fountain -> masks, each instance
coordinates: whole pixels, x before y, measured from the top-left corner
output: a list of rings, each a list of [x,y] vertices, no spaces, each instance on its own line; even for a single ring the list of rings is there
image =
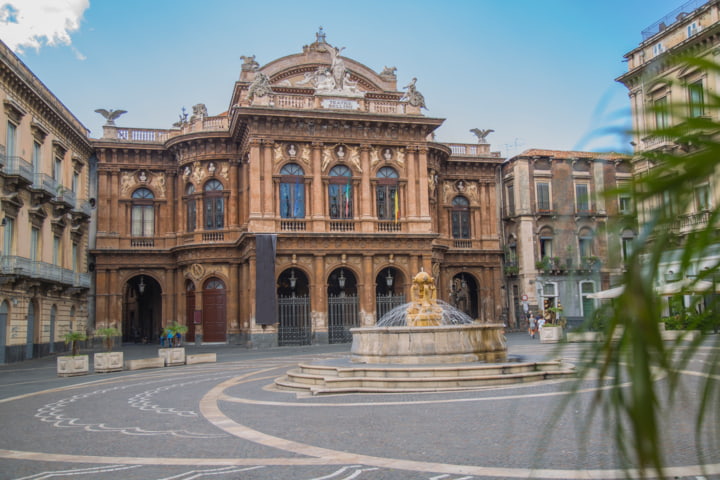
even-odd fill
[[[376,326],[351,329],[353,337],[350,359],[333,359],[301,364],[275,380],[274,384],[277,389],[294,391],[300,394],[424,392],[451,391],[542,380],[574,375],[574,366],[558,361],[534,362],[507,361],[507,349],[503,323],[479,323],[445,302],[438,301],[434,279],[422,270],[414,277],[410,302],[387,313]]]
[[[351,351],[351,360],[355,363],[371,363],[424,364],[437,363],[494,362],[507,360],[503,323],[475,323],[470,317],[446,303],[437,300],[437,292],[433,278],[426,272],[422,271],[414,277],[410,302],[389,312],[380,320],[376,326],[351,329],[353,340]]]

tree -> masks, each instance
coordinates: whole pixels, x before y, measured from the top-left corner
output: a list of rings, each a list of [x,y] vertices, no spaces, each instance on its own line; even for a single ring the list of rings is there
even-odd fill
[[[587,347],[583,356],[579,382],[595,378],[598,385],[606,387],[597,389],[593,401],[594,411],[605,411],[615,420],[612,426],[616,443],[627,465],[638,469],[644,476],[653,472],[664,478],[665,462],[662,445],[664,440],[661,418],[674,413],[678,407],[695,412],[696,448],[718,448],[720,425],[717,404],[720,393],[720,343],[715,336],[713,349],[709,349],[698,393],[683,398],[683,403],[690,399],[693,404],[679,403],[683,393],[683,373],[708,337],[667,343],[662,338],[662,301],[655,288],[672,249],[679,271],[673,272],[678,278],[687,279],[689,288],[701,281],[711,282],[716,288],[719,267],[716,259],[720,242],[718,217],[720,210],[715,208],[703,213],[703,220],[686,233],[678,234],[677,212],[687,212],[696,200],[694,188],[699,179],[715,179],[715,185],[720,185],[720,125],[720,97],[709,91],[705,97],[705,116],[691,116],[688,103],[662,107],[672,109],[671,118],[681,119],[680,123],[652,131],[651,135],[673,140],[674,148],[646,152],[634,160],[651,162],[654,166],[640,177],[635,177],[625,191],[615,190],[608,195],[629,194],[643,215],[635,245],[625,262],[627,268],[623,277],[624,292],[615,301],[612,309],[600,309],[596,315],[606,315],[604,342]],[[688,67],[700,68],[720,79],[720,66],[702,59],[682,59]],[[708,308],[716,320],[720,314],[716,294],[712,294],[713,301]],[[701,439],[709,432],[714,432],[716,445],[702,445]],[[696,268],[702,260],[705,269]],[[665,208],[671,203],[675,209]]]

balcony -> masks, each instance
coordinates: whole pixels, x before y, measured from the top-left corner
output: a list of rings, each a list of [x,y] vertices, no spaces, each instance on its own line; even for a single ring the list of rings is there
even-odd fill
[[[32,184],[34,180],[34,174],[32,164],[17,156],[5,157],[6,162],[3,173],[8,177],[15,177],[28,184]]]
[[[671,228],[674,233],[679,234],[684,234],[703,229],[707,227],[710,219],[710,211],[701,211],[680,216],[676,219]]]
[[[86,289],[90,287],[90,274],[86,273],[79,273],[46,262],[34,261],[24,257],[4,255],[0,257],[0,275],[5,279],[11,280],[14,278],[29,278],[41,281],[59,284],[69,287]]]
[[[355,220],[331,220],[329,223],[330,231],[335,232],[355,232]]]
[[[402,223],[394,221],[378,221],[376,225],[377,231],[383,233],[394,233],[402,231]]]
[[[33,182],[29,189],[35,195],[35,203],[43,203],[55,197],[57,190],[57,183],[55,179],[45,173],[34,172],[33,177]]]
[[[280,230],[282,231],[299,232],[303,232],[307,230],[306,220],[286,219],[280,220]]]

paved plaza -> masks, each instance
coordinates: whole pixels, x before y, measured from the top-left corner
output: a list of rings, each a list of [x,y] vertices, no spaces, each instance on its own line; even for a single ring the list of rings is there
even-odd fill
[[[567,397],[568,379],[447,393],[357,394],[306,397],[273,388],[273,380],[300,362],[348,356],[349,344],[251,350],[224,345],[188,346],[188,353],[216,352],[217,363],[61,378],[57,376],[53,357],[0,366],[0,412],[3,434],[0,438],[0,479],[184,479],[363,480],[396,479],[431,480],[625,478],[609,427],[599,415],[588,421],[588,405],[598,385],[591,381],[558,415],[558,407]],[[670,479],[720,479],[720,452],[716,443],[699,451],[695,443],[693,413],[685,408],[676,408],[664,419],[663,430],[671,436],[666,448]],[[520,332],[508,334],[509,355],[528,360],[561,359],[578,362],[583,344],[544,345]],[[682,401],[691,404],[697,392],[698,375],[709,347],[699,349],[685,377]],[[123,345],[126,359],[157,356],[156,345]]]

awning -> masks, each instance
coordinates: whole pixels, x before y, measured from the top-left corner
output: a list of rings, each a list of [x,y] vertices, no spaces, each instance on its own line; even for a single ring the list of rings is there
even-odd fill
[[[587,298],[598,299],[611,299],[619,297],[624,291],[625,285],[620,286],[616,287],[586,295]]]
[[[687,278],[675,282],[671,282],[660,286],[657,289],[658,295],[667,296],[679,294],[706,293],[712,293],[713,289],[713,283],[705,280],[697,280],[691,278]]]

